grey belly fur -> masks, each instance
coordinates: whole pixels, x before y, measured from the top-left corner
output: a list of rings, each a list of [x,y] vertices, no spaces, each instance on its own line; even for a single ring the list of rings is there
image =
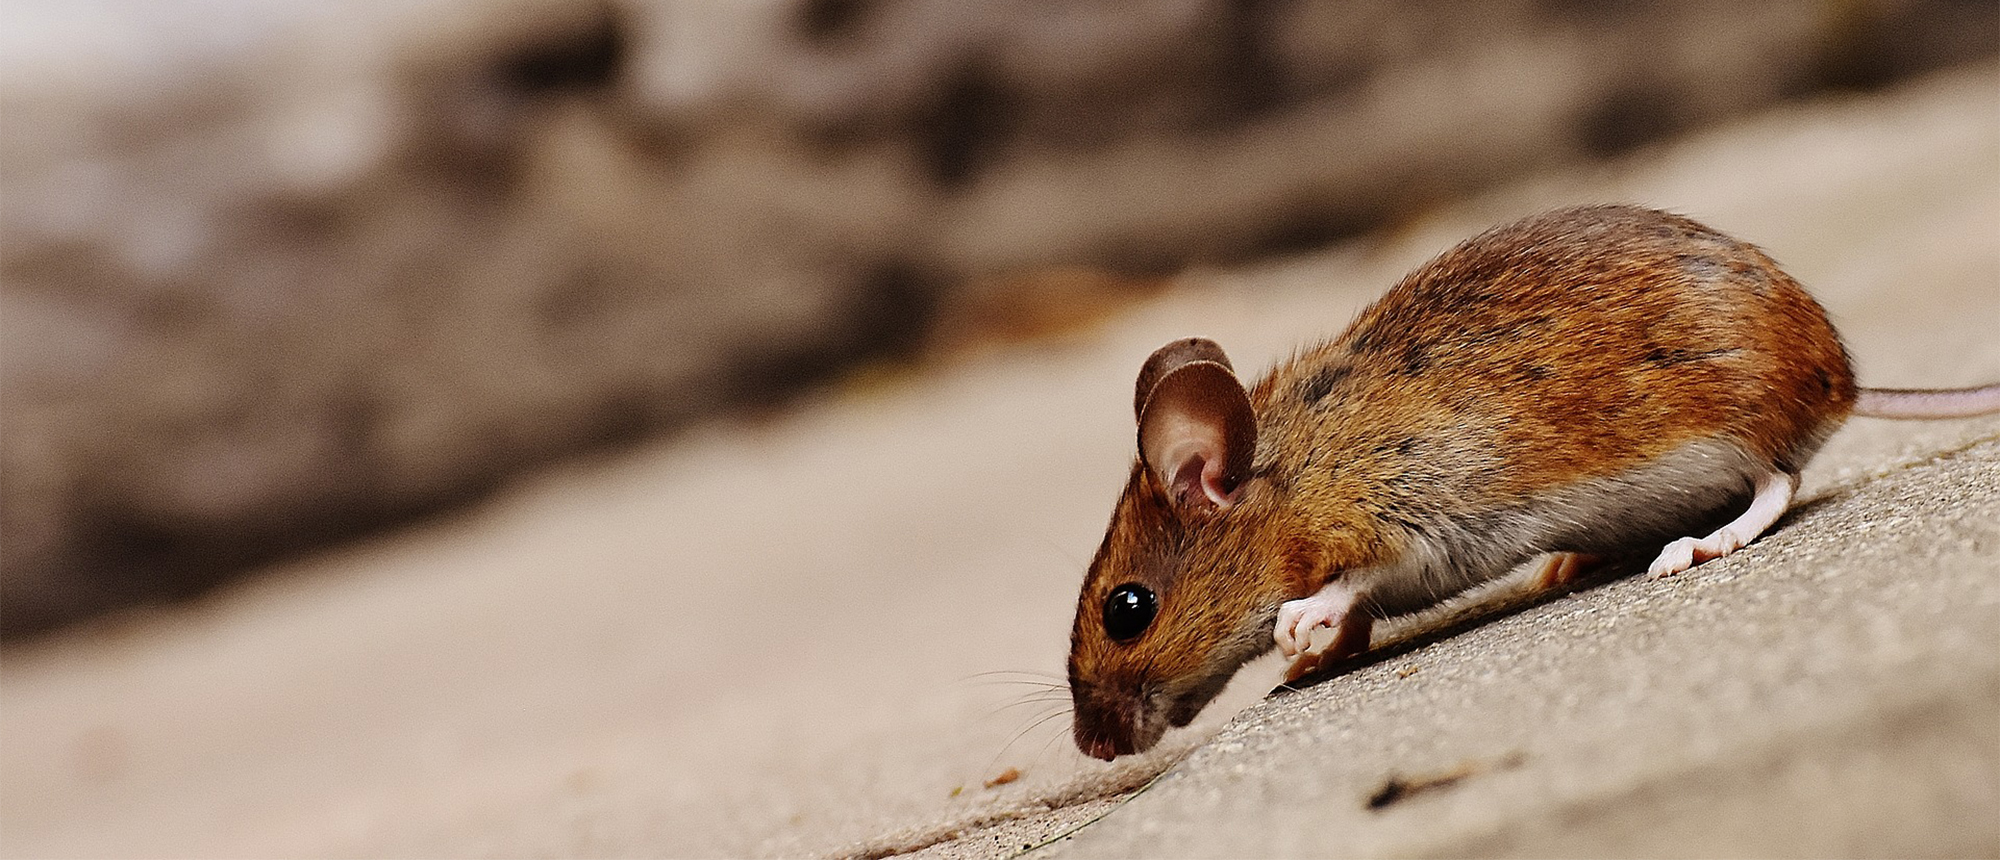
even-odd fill
[[[1674,539],[1717,525],[1747,505],[1756,479],[1773,468],[1733,442],[1706,440],[1691,443],[1646,465],[1617,475],[1587,481],[1493,514],[1447,518],[1422,523],[1411,534],[1411,548],[1396,565],[1362,573],[1356,584],[1365,592],[1372,615],[1387,617],[1418,611],[1496,577],[1537,554],[1559,551],[1612,555],[1657,548]]]

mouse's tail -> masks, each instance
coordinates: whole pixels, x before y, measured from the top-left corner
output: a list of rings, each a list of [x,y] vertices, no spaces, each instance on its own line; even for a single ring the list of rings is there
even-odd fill
[[[2000,383],[1973,388],[1953,389],[1860,389],[1852,414],[1861,416],[1894,419],[1941,419],[1970,417],[2000,412]]]

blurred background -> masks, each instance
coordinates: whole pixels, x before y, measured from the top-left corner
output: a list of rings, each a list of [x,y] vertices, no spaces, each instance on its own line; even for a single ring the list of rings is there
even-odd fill
[[[717,411],[765,409],[870,362],[921,360],[982,339],[1019,337],[1093,318],[1191,265],[1250,260],[1381,228],[1517,174],[1599,158],[1816,92],[1866,89],[1995,54],[2000,8],[1988,0],[1807,0],[1755,3],[1462,2],[790,0],[283,3],[273,0],[7,0],[0,56],[0,636],[11,641],[119,606],[191,596],[270,560],[458,505],[539,464],[677,430]]]
[[[1262,0],[353,0],[0,0],[0,856],[886,856],[1002,857],[1114,805],[1271,688],[1281,667],[1255,663],[1191,731],[1172,734],[1154,756],[1102,766],[1070,749],[1059,676],[1081,575],[1133,454],[1129,386],[1142,357],[1167,338],[1208,333],[1248,372],[1339,326],[1413,265],[1486,226],[1563,204],[1619,200],[1672,208],[1765,247],[1827,304],[1870,386],[1966,385],[2000,378],[2000,5],[1988,0],[1697,2]],[[1697,641],[1594,627],[1571,666],[1609,676],[1599,693],[1510,699],[1534,754],[1518,769],[1399,819],[1309,792],[1244,783],[1258,803],[1361,816],[1377,855],[1424,853],[1502,817],[1575,833],[1565,796],[1624,811],[1687,766],[1709,787],[1770,762],[1768,738],[1930,687],[2000,695],[1989,535],[1927,577],[1842,546],[1918,595],[1844,592],[1804,575],[1754,584],[1782,605],[1767,628],[1823,633],[1796,651],[1718,653],[1739,616],[1715,610],[1669,626]],[[1901,770],[1703,797],[1766,817],[1725,833],[1703,812],[1591,853],[1991,854],[1992,743],[1944,732],[1935,760],[1800,731],[1783,743]],[[1904,464],[1990,442],[1995,424],[1855,424],[1806,473],[1805,507],[1849,512],[1843,492]],[[1865,533],[1870,547],[1905,547],[2000,504],[1989,494]],[[1462,748],[1481,715],[1423,735],[1407,720],[1371,754]],[[1476,706],[1483,674],[1442,666],[1397,689]],[[1680,607],[1732,581],[1718,574],[1638,592]],[[1869,614],[1865,623],[1794,616],[1804,591]],[[1378,760],[1333,750],[1328,773],[1379,780]],[[1574,699],[1602,710],[1565,723],[1531,707]],[[1931,743],[1896,711],[1867,725]],[[1257,824],[1200,819],[1226,844]],[[1667,643],[1624,664],[1604,655]],[[1817,574],[1812,555],[1774,562]]]

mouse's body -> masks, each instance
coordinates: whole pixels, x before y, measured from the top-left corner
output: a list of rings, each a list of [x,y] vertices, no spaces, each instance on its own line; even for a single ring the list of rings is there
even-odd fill
[[[1135,399],[1141,453],[1080,596],[1069,665],[1079,748],[1100,758],[1146,749],[1171,725],[1185,725],[1242,664],[1276,644],[1297,660],[1294,677],[1324,658],[1365,651],[1372,620],[1420,610],[1498,576],[1538,554],[1557,553],[1543,577],[1560,583],[1590,557],[1658,552],[1652,572],[1662,576],[1738,548],[1769,526],[1788,505],[1800,469],[1865,394],[1887,412],[1972,414],[2000,403],[2000,386],[1969,403],[1949,395],[1859,392],[1838,336],[1815,301],[1760,251],[1685,218],[1634,206],[1566,209],[1490,230],[1409,273],[1333,341],[1303,350],[1245,389],[1213,342],[1190,338],[1161,348],[1142,371]],[[1318,625],[1337,631],[1324,653],[1305,653]]]

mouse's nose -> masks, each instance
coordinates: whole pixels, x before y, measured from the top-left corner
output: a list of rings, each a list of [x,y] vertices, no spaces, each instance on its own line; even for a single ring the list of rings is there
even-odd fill
[[[1121,749],[1119,744],[1113,739],[1104,735],[1096,735],[1088,738],[1080,737],[1077,740],[1080,749],[1086,754],[1094,758],[1106,761],[1112,761],[1117,755],[1129,753],[1129,749]]]
[[[1073,728],[1074,739],[1081,752],[1107,762],[1119,755],[1129,754],[1135,751],[1130,713],[1116,707],[1103,707],[1100,703],[1078,701]]]

